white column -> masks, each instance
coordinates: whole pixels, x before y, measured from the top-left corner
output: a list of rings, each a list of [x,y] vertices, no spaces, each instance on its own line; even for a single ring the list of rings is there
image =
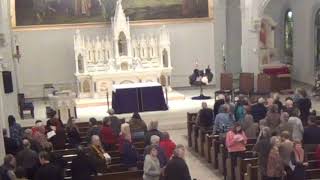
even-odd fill
[[[12,56],[12,52],[11,30],[10,7],[10,0],[0,0],[0,33],[4,35],[5,42],[5,46],[0,46],[0,56],[4,58],[0,63],[0,72],[4,70],[12,72],[12,77],[14,89],[14,92],[9,94],[4,94],[4,91],[2,77],[2,73],[0,73],[0,163],[1,163],[5,154],[4,145],[2,134],[2,128],[8,127],[7,117],[11,114],[15,116],[18,120],[19,118],[17,99],[17,91],[16,76],[14,66],[14,61]]]
[[[253,0],[241,0],[242,26],[242,36],[241,57],[241,64],[242,72],[246,72],[259,73],[259,22],[259,17],[257,13],[258,5],[258,3]],[[258,26],[254,26],[257,22]]]
[[[220,85],[220,75],[223,71],[223,51],[222,47],[226,45],[226,0],[214,0],[215,8],[214,12],[215,14],[214,36],[214,40],[215,68],[216,85],[219,89]]]

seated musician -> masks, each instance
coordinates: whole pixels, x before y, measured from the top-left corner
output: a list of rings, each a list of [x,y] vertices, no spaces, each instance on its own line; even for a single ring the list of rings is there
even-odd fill
[[[196,120],[198,125],[205,128],[209,128],[212,127],[213,123],[213,111],[210,107],[209,109],[206,102],[202,102],[202,108],[198,113],[197,118]]]

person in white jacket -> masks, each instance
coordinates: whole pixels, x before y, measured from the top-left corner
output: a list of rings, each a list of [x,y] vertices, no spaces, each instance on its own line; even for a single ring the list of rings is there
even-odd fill
[[[160,179],[161,171],[160,164],[159,160],[157,156],[158,156],[158,151],[156,146],[155,145],[151,145],[148,150],[147,154],[145,158],[144,165],[144,169],[143,180],[158,180]]]
[[[297,113],[293,113],[291,117],[289,118],[288,122],[292,127],[292,140],[297,141],[302,141],[303,139],[304,128],[302,122]]]

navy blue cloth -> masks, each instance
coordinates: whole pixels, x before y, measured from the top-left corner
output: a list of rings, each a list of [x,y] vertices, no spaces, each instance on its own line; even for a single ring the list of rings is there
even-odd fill
[[[128,113],[137,112],[153,111],[168,110],[168,107],[165,100],[163,91],[161,86],[155,86],[151,87],[141,87],[137,88],[117,89],[112,95],[112,107],[115,111],[116,114]]]
[[[133,145],[132,143],[127,140],[124,140],[123,149],[123,153],[121,155],[121,163],[124,165],[128,168],[135,167],[137,166],[137,162],[139,159],[139,155],[136,149]]]
[[[305,128],[304,132],[303,137],[304,144],[320,144],[320,127],[319,127],[315,125]]]
[[[265,104],[258,103],[254,105],[251,108],[251,115],[252,115],[255,122],[258,122],[266,117],[267,109],[264,105]]]

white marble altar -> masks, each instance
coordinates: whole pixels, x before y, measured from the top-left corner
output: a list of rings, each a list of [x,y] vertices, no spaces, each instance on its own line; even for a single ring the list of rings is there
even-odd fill
[[[70,117],[74,117],[77,118],[76,105],[75,101],[76,97],[76,93],[67,90],[65,91],[56,92],[53,94],[48,94],[49,102],[51,108],[57,112],[60,118],[63,122],[67,122],[67,121]]]
[[[159,31],[151,35],[131,35],[129,19],[125,15],[120,0],[118,0],[115,15],[111,20],[112,32],[107,33],[106,37],[97,37],[93,39],[83,36],[78,29],[74,38],[74,45],[76,66],[77,92],[79,98],[101,98],[106,97],[107,92],[111,93],[113,84],[122,84],[146,82],[157,82],[166,87],[170,87],[171,75],[172,70],[170,54],[170,34],[164,26],[159,29]]]

